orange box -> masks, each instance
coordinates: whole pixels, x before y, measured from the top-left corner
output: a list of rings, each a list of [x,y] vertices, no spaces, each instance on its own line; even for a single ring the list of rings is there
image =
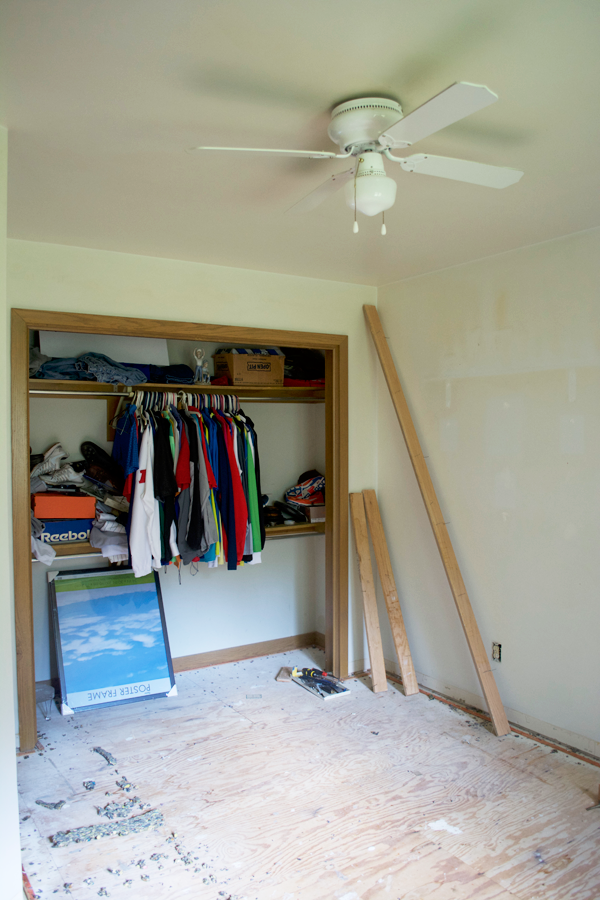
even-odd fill
[[[90,496],[77,496],[47,492],[32,494],[32,506],[35,517],[39,519],[94,519],[96,499]]]

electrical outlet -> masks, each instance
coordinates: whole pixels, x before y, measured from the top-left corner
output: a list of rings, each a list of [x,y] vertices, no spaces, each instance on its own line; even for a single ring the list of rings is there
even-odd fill
[[[501,662],[501,657],[502,647],[501,643],[493,642],[492,645],[492,660],[499,662]]]

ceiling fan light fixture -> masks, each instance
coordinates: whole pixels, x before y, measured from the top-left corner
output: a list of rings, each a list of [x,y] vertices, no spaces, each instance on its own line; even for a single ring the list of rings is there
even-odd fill
[[[371,217],[382,213],[393,206],[396,198],[397,185],[395,180],[386,175],[382,159],[380,153],[370,153],[360,158],[355,178],[348,182],[345,187],[346,202],[349,207],[354,209],[356,204],[356,211]]]

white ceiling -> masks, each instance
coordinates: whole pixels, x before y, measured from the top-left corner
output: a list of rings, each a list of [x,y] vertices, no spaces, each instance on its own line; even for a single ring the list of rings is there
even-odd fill
[[[377,285],[599,225],[600,164],[598,122],[600,4],[591,0],[238,0],[4,0],[1,13],[5,88],[2,117],[9,130],[9,235],[13,237]],[[341,192],[305,216],[285,215],[288,208],[332,173],[348,168],[344,161],[281,159],[246,155],[186,154],[184,149],[197,144],[336,150],[326,135],[330,106],[346,98],[383,92],[400,100],[406,113],[457,80],[489,85],[500,101],[402,153],[429,152],[522,169],[526,173],[520,183],[501,191],[424,176],[409,176],[389,162],[386,169],[399,182],[396,205],[386,216],[388,236],[379,236],[380,220],[361,217],[359,235],[352,234],[352,215]]]

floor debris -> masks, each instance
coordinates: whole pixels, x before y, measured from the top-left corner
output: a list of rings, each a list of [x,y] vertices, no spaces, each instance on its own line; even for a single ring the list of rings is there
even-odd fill
[[[127,792],[131,791],[136,786],[131,783],[124,776],[118,781],[116,782],[117,786],[123,790]]]
[[[134,797],[122,803],[120,803],[113,801],[107,804],[103,807],[96,807],[98,815],[105,816],[110,819],[117,817],[126,817],[133,807],[138,803],[141,809],[144,806],[139,797]]]
[[[56,810],[60,810],[66,805],[66,801],[62,800],[54,803],[44,801],[39,799],[35,801],[37,805],[41,806],[47,809]]]
[[[102,748],[97,746],[93,748],[93,752],[95,752],[102,756],[106,760],[107,764],[112,766],[116,765],[117,761],[114,756],[107,751]]]
[[[158,827],[163,824],[164,818],[161,812],[154,810],[147,813],[114,823],[83,827],[63,832],[58,832],[51,837],[52,847],[62,847],[72,843],[84,843],[102,837],[113,835],[125,836],[134,833],[144,832]]]
[[[92,780],[88,780],[90,781],[84,781],[83,783],[83,787],[84,787],[86,791],[90,791],[94,789],[96,784],[96,782]]]

